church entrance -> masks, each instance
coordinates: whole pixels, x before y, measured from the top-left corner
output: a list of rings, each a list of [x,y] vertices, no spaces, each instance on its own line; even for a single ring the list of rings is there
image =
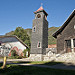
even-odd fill
[[[66,40],[66,52],[71,52],[71,40]]]
[[[66,52],[75,52],[75,39],[69,39],[71,40],[66,40]]]

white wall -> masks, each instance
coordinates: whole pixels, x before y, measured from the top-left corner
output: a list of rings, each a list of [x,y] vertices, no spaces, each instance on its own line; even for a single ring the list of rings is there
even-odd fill
[[[16,45],[17,48],[22,50],[22,51],[27,48],[19,41],[14,37],[3,37],[5,38],[0,38],[0,40],[2,43],[9,44],[13,47],[15,47]]]

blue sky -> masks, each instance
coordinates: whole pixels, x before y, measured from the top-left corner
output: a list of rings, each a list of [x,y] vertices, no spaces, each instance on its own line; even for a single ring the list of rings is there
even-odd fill
[[[58,27],[62,25],[69,16],[71,13],[75,8],[75,0],[0,0],[0,35],[3,35],[8,32],[15,30],[15,28],[19,26],[19,27],[23,27],[24,29],[28,28],[32,28],[32,21],[34,18],[34,14],[33,12],[37,10],[41,5],[41,3],[43,3],[43,7],[46,12],[48,13],[48,17],[49,27],[56,26],[54,27]]]

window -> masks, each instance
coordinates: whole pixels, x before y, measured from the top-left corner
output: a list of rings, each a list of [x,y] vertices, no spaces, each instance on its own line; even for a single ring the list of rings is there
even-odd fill
[[[71,48],[71,40],[66,40],[66,42],[67,48]]]
[[[40,48],[41,48],[41,42],[38,42],[37,47]]]
[[[75,39],[73,39],[74,46],[75,48]]]
[[[34,33],[35,31],[35,26],[34,28]]]
[[[75,26],[74,24],[74,28],[75,30]]]
[[[33,30],[34,33],[36,31],[36,27],[34,25]]]
[[[1,43],[0,41],[0,45],[1,47]]]
[[[37,18],[41,18],[41,15],[39,14],[38,13]]]

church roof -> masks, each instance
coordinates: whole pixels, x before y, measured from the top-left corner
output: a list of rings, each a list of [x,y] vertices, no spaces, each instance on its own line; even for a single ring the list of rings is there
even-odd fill
[[[38,10],[34,12],[35,14],[42,11],[47,15],[48,15],[46,11],[44,10],[42,6],[38,9]]]
[[[24,42],[15,35],[8,36],[6,35],[0,35],[0,38],[4,38],[7,37],[5,38],[10,37],[14,37],[21,43],[26,47],[29,48]]]
[[[56,32],[52,35],[53,37],[57,38],[57,36],[61,33],[71,20],[74,16],[75,14],[75,10],[74,10],[65,22]]]

